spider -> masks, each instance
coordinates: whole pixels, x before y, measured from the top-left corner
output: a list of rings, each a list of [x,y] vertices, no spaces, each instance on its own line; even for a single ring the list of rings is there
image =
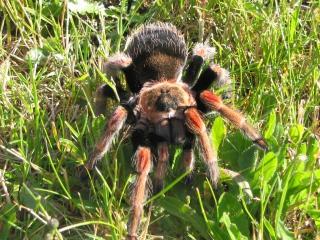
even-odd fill
[[[215,111],[219,113],[247,135],[253,142],[263,149],[267,150],[267,145],[259,132],[252,127],[241,113],[224,104],[221,98],[208,88],[213,84],[220,85],[229,85],[231,80],[227,71],[216,64],[210,63],[201,71],[206,62],[212,59],[215,49],[203,43],[196,43],[189,64],[187,64],[187,49],[183,35],[171,24],[157,22],[141,26],[128,38],[124,52],[115,55],[109,58],[105,66],[106,73],[115,79],[117,92],[120,98],[121,103],[112,114],[100,139],[97,143],[85,166],[88,171],[94,169],[96,164],[109,150],[113,140],[125,125],[131,125],[131,140],[135,150],[134,161],[135,169],[137,174],[130,201],[131,211],[127,228],[127,239],[137,239],[140,219],[143,213],[143,208],[148,188],[148,176],[154,162],[155,166],[154,179],[155,192],[162,189],[169,157],[169,145],[178,145],[183,147],[182,158],[185,169],[190,172],[194,167],[194,155],[193,151],[196,139],[198,140],[203,160],[207,166],[212,185],[217,186],[219,173],[217,154],[210,141],[204,120],[204,114],[210,111]],[[113,90],[106,84],[97,89],[96,104],[102,108],[104,100],[108,97],[114,97]],[[130,93],[123,90],[119,83],[119,73],[124,74]],[[186,69],[184,77],[181,76],[185,67]]]

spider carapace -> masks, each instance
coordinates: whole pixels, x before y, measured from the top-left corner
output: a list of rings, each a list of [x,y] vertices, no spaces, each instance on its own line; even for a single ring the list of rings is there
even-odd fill
[[[243,115],[223,103],[222,99],[209,89],[211,85],[224,86],[230,91],[231,82],[228,72],[216,64],[212,63],[214,48],[202,43],[196,43],[187,65],[187,50],[183,35],[173,25],[166,23],[154,23],[145,25],[139,28],[128,38],[124,52],[115,55],[109,58],[105,66],[105,72],[115,79],[117,91],[120,97],[121,104],[114,112],[108,122],[103,134],[85,166],[89,170],[94,168],[97,162],[108,150],[113,140],[124,125],[131,125],[131,139],[135,150],[134,163],[137,174],[131,197],[131,212],[127,228],[128,232],[127,239],[136,239],[141,216],[148,189],[148,177],[153,162],[155,166],[154,175],[154,188],[157,192],[162,188],[169,157],[169,145],[173,144],[182,146],[182,161],[186,170],[191,171],[194,166],[194,150],[195,141],[198,141],[203,160],[207,166],[212,185],[216,186],[219,178],[219,170],[217,162],[217,154],[210,141],[204,120],[204,114],[210,111],[216,111],[241,130],[255,143],[263,149],[268,147],[259,132],[252,127],[246,120]],[[104,85],[97,90],[96,104],[101,108],[106,98],[114,96],[111,87]],[[119,72],[124,73],[130,94],[123,90],[119,83]],[[227,91],[224,95],[228,96],[231,92]]]

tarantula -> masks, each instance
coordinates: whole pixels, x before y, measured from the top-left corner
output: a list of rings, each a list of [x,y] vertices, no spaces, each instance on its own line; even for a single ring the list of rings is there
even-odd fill
[[[156,191],[161,190],[166,172],[169,156],[168,146],[172,144],[182,146],[183,150],[182,156],[184,167],[190,172],[194,166],[194,156],[193,149],[197,137],[203,158],[207,166],[212,184],[216,187],[219,176],[219,171],[216,152],[211,145],[203,118],[203,114],[215,110],[241,130],[255,143],[264,150],[268,147],[260,134],[246,120],[243,115],[224,104],[221,98],[208,88],[214,83],[219,85],[230,84],[229,74],[226,70],[215,64],[210,64],[201,71],[202,66],[213,57],[214,48],[201,43],[195,45],[190,63],[186,66],[187,54],[187,49],[183,35],[173,25],[166,23],[155,23],[145,25],[139,28],[128,38],[125,51],[109,58],[105,66],[106,73],[113,77],[118,82],[118,77],[120,72],[124,73],[127,84],[131,92],[129,96],[117,82],[116,87],[121,100],[121,105],[117,107],[107,124],[101,139],[97,143],[94,150],[85,166],[89,170],[93,169],[97,163],[109,149],[113,140],[126,123],[132,128],[131,137],[132,143],[135,149],[134,164],[137,173],[131,199],[131,214],[128,225],[128,232],[127,239],[137,239],[137,232],[146,196],[148,177],[153,161],[155,164],[154,183]],[[100,107],[106,97],[113,96],[113,91],[108,85],[104,85],[97,90],[97,102]],[[186,76],[182,77],[183,70],[186,67]],[[156,155],[156,159],[151,158]]]

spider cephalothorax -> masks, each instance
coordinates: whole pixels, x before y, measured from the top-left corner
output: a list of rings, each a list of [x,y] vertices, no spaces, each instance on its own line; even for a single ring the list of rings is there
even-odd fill
[[[134,156],[134,162],[137,174],[136,182],[133,189],[131,201],[132,206],[130,220],[128,224],[128,239],[136,239],[139,223],[143,210],[143,206],[145,199],[148,177],[152,163],[152,156],[156,156],[155,162],[154,184],[157,192],[162,188],[169,156],[168,145],[182,145],[183,151],[182,158],[186,170],[193,170],[194,160],[193,152],[195,140],[198,140],[203,159],[207,166],[211,181],[216,187],[219,176],[219,170],[217,162],[217,155],[211,144],[203,118],[203,113],[215,110],[241,130],[255,143],[263,149],[267,148],[266,143],[261,136],[246,120],[241,114],[223,103],[220,97],[208,89],[212,84],[219,85],[230,85],[230,80],[228,72],[216,64],[211,63],[201,71],[205,62],[212,59],[214,49],[204,44],[199,43],[195,45],[190,62],[186,68],[185,74],[182,78],[182,71],[186,64],[187,52],[183,36],[172,24],[156,23],[142,26],[128,38],[125,51],[109,58],[105,68],[106,72],[115,79],[117,91],[121,99],[121,104],[114,112],[106,126],[105,131],[96,146],[86,165],[87,170],[93,169],[96,163],[108,151],[113,139],[125,124],[132,125],[131,139],[136,152]],[[98,89],[97,94],[98,104],[101,108],[103,99],[113,96],[111,88],[105,85]],[[131,93],[126,93],[120,86],[118,82],[118,75],[121,70],[124,74]],[[231,93],[227,92],[226,96]]]

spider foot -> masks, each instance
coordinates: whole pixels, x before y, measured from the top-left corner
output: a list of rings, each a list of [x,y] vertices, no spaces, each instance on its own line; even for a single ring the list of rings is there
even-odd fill
[[[185,185],[192,185],[194,179],[193,174],[189,174],[186,178],[184,182]]]
[[[204,60],[208,60],[213,59],[213,57],[215,53],[215,48],[208,45],[210,44],[206,43],[198,43],[194,46],[193,51],[193,55],[201,56]]]
[[[223,90],[222,97],[224,99],[231,99],[232,97],[232,80],[231,80],[229,71],[217,64],[212,64],[210,67],[211,70],[215,73],[217,77],[215,81],[213,81],[213,86],[216,88],[220,88]]]
[[[118,53],[114,55],[109,57],[108,61],[105,63],[103,71],[113,76],[116,76],[120,70],[121,70],[129,66],[132,62],[132,58],[124,53]]]
[[[102,114],[105,115],[106,113],[107,107],[106,109],[107,103],[107,98],[110,97],[114,98],[115,96],[113,91],[109,85],[104,84],[101,86],[97,88],[95,95],[95,114],[98,115]]]

